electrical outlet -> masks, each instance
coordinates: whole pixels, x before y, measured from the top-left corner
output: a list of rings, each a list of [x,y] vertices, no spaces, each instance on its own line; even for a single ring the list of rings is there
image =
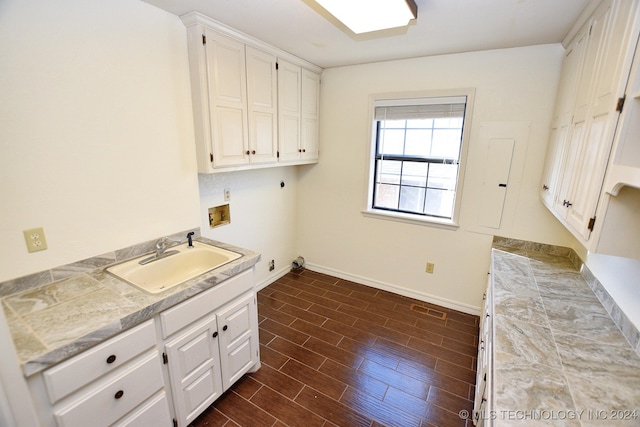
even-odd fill
[[[224,200],[226,201],[230,201],[230,190],[229,188],[225,188],[224,191]]]
[[[269,271],[273,271],[275,268],[275,261],[273,260],[272,259],[269,263]]]
[[[43,228],[39,227],[37,228],[29,229],[23,231],[27,247],[29,253],[38,251],[47,250],[47,245]]]
[[[426,270],[425,268],[426,273],[433,274],[434,272],[435,264],[430,262],[427,262],[426,265]]]

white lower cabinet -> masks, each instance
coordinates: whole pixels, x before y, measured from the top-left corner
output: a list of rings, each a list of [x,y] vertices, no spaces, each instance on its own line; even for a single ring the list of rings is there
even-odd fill
[[[166,393],[163,391],[139,407],[127,416],[122,419],[118,422],[114,424],[114,427],[129,427],[140,426],[140,427],[169,425],[167,421],[172,419],[169,408],[169,404]]]
[[[473,417],[473,421],[476,427],[491,425],[491,412],[492,368],[493,317],[492,302],[492,288],[490,279],[487,285],[487,289],[484,296],[484,301],[483,310],[480,319],[480,327],[478,351],[476,382]]]
[[[173,392],[176,414],[180,425],[185,425],[192,421],[217,398],[222,394],[222,386],[217,326],[215,314],[194,325],[167,342],[165,346],[169,370],[171,387]]]
[[[56,410],[54,414],[57,425],[61,427],[73,427],[87,425],[110,425],[135,409],[151,395],[163,388],[163,382],[162,371],[157,352],[152,352],[143,359],[117,374],[114,378],[100,384],[96,387],[92,387],[80,394],[78,398],[68,405]]]
[[[125,426],[172,425],[171,410],[165,387],[161,354],[158,350],[155,321],[151,319],[72,358],[27,379],[42,427],[113,426]],[[150,424],[150,420],[164,420],[163,423]]]
[[[258,324],[255,293],[251,292],[224,306],[220,310],[189,326],[182,332],[175,334],[165,345],[171,385],[173,393],[178,425],[183,426],[191,422],[239,378],[254,367],[258,361],[258,341],[254,326]]]
[[[258,336],[253,325],[257,325],[257,313],[256,298],[254,294],[249,293],[222,308],[216,315],[219,327],[220,335],[219,341],[222,378],[223,388],[227,389],[258,362],[259,350]]]
[[[259,350],[256,294],[254,289],[253,270],[249,270],[160,314],[166,361],[168,369],[176,416],[177,425],[181,427],[186,426],[192,421],[245,373],[259,369]]]
[[[260,366],[258,340],[257,305],[252,268],[161,313],[157,316],[41,373],[27,378],[42,427],[116,426],[121,427],[176,426],[185,427],[201,413],[246,372],[257,370]]]

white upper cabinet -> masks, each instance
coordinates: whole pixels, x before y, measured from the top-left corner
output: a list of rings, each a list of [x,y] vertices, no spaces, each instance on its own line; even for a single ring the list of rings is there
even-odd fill
[[[318,158],[319,97],[320,75],[279,58],[278,83],[280,130],[280,160],[284,162],[309,163],[317,162]]]
[[[253,164],[276,163],[278,146],[278,110],[276,57],[271,54],[246,45],[247,88],[248,100],[249,134],[249,147],[247,154]]]
[[[301,104],[301,74],[302,70],[300,66],[295,65],[283,60],[279,60],[278,65],[278,86],[279,108],[279,124],[280,158],[282,162],[295,161],[300,158]]]
[[[573,120],[573,110],[576,103],[578,88],[578,83],[586,49],[590,27],[590,22],[578,34],[565,52],[559,88],[550,136],[547,158],[543,175],[543,181],[541,197],[545,204],[552,209],[560,192],[559,188],[562,184],[559,178],[570,128]]]
[[[249,162],[249,156],[245,154],[248,149],[248,131],[247,88],[245,54],[245,44],[205,28],[203,42],[206,58],[208,93],[210,111],[209,116],[212,154],[214,167],[220,167],[245,164]]]
[[[638,36],[638,0],[604,0],[576,35],[566,51],[550,137],[541,193],[542,201],[586,248],[593,251],[597,250],[597,239],[592,239],[592,233],[599,235],[603,227],[597,211],[603,208],[605,177],[620,116],[619,99],[624,99],[632,59]]]
[[[585,241],[589,239],[593,226],[590,226],[591,218],[595,218],[596,209],[619,116],[616,106],[618,99],[623,97],[630,63],[627,59],[630,42],[630,6],[636,2],[627,0],[616,2],[609,0],[604,2],[596,12],[589,45],[585,66],[594,69],[587,113],[585,133],[579,143],[579,165],[574,174],[574,184],[571,190],[567,221]]]
[[[181,17],[187,27],[198,171],[205,173],[317,162],[318,158],[318,107],[320,68],[228,27],[196,12]]]
[[[605,190],[616,195],[622,187],[628,186],[640,189],[640,44],[636,48],[633,66],[625,96],[624,105],[620,120],[621,124],[615,138],[611,165],[607,173],[607,181],[605,185]]]
[[[319,156],[318,140],[319,136],[319,102],[320,80],[320,75],[311,71],[306,69],[302,69],[302,106],[301,129],[301,156],[302,160],[306,160],[317,161]]]

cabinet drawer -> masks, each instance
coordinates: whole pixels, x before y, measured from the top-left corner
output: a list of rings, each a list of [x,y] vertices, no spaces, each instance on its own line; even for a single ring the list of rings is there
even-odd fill
[[[113,425],[113,427],[132,427],[171,426],[171,418],[168,400],[165,392],[163,391],[146,402],[125,418]]]
[[[253,268],[242,273],[221,283],[218,285],[160,314],[163,335],[164,339],[193,322],[210,313],[217,308],[245,292],[253,288]]]
[[[156,340],[154,324],[152,319],[128,331],[124,332],[116,337],[44,372],[43,376],[50,402],[53,404],[81,387],[114,370],[141,353],[154,346]]]
[[[65,407],[59,409],[54,412],[54,416],[59,427],[73,427],[89,425],[94,426],[108,426],[131,411],[164,386],[159,352],[153,351],[143,359],[117,374],[111,379],[95,387],[87,389],[77,400]]]

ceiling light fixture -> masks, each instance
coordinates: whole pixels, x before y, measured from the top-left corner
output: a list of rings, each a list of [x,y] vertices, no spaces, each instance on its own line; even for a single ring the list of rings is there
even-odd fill
[[[316,0],[320,5],[354,32],[357,34],[404,26],[408,24],[410,20],[417,18],[417,6],[414,0]]]

